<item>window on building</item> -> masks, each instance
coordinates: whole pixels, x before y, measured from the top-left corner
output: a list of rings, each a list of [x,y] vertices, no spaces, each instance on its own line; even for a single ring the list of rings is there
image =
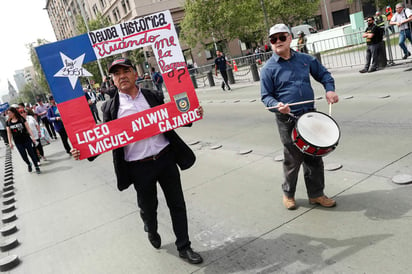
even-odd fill
[[[224,52],[226,47],[224,42],[223,41],[219,41],[215,43],[210,43],[206,45],[205,54],[207,60],[214,59],[216,56],[216,48],[217,46],[217,50],[222,51],[224,56],[225,54],[225,52]]]
[[[340,26],[350,23],[349,9],[347,8],[348,9],[344,9],[333,12],[332,13],[333,20],[334,26]]]
[[[317,16],[308,19],[303,22],[304,23],[312,26],[317,30],[322,30],[323,28],[322,19],[321,15],[317,15]]]
[[[96,4],[94,4],[92,8],[94,15],[97,16],[99,12],[99,11]]]
[[[115,22],[118,22],[120,19],[120,17],[121,19],[119,10],[117,7],[113,9],[112,13],[114,17]]]
[[[106,0],[100,0],[100,4],[102,9],[104,9],[106,6]]]
[[[130,11],[130,7],[129,0],[122,0],[121,3],[121,4],[123,8],[124,13],[126,14]]]

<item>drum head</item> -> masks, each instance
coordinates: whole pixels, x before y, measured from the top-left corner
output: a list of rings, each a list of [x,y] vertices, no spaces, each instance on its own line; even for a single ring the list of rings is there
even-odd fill
[[[340,130],[336,122],[329,116],[323,113],[319,112],[308,112],[300,117],[297,121],[296,128],[300,136],[308,142],[313,145],[319,147],[330,147],[338,143],[340,136]]]

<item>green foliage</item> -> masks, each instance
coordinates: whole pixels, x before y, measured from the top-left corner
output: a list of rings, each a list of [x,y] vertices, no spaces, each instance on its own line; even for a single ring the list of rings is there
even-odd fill
[[[36,97],[40,96],[42,94],[39,91],[38,87],[36,87],[33,83],[29,83],[24,86],[22,91],[19,92],[19,95],[18,102],[21,102],[35,104],[36,102]]]
[[[214,37],[216,41],[230,41],[238,38],[245,42],[257,42],[266,39],[267,31],[261,1],[264,1],[269,25],[281,22],[291,25],[295,25],[308,18],[312,17],[319,8],[319,0],[297,0],[293,1],[283,0],[186,0],[184,5],[185,11],[185,16],[181,23],[181,37],[189,46],[194,47],[200,42],[205,48],[205,44],[210,43]]]
[[[319,7],[319,0],[310,1],[306,0],[296,0],[292,1],[286,0],[278,0],[274,1],[265,1],[267,11],[270,25],[278,23],[283,23],[292,27],[299,24],[304,20],[310,18],[315,14]]]
[[[47,40],[43,39],[37,39],[37,41],[33,43],[27,44],[26,46],[29,50],[31,60],[35,73],[34,78],[34,82],[38,84],[34,87],[32,83],[27,84],[23,89],[23,91],[26,90],[26,86],[28,86],[27,89],[32,89],[36,91],[36,94],[40,95],[45,94],[50,94],[50,90],[46,79],[44,73],[42,69],[37,55],[35,49],[35,47],[45,44],[49,43]],[[31,98],[30,96],[26,95],[24,98],[28,100],[23,102],[30,102],[34,103],[36,102],[35,98]]]

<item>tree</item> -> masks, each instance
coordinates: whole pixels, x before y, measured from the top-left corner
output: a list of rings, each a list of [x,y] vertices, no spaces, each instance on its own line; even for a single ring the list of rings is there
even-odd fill
[[[36,98],[41,95],[40,94],[38,91],[38,87],[36,87],[33,83],[32,81],[24,86],[22,91],[19,92],[19,97],[18,101],[21,102],[35,104],[36,102]]]
[[[268,16],[271,20],[269,23],[273,24],[278,23],[283,23],[291,27],[296,25],[300,23],[304,20],[312,17],[316,13],[319,8],[319,0],[296,0],[292,1],[286,0],[277,0],[275,1],[265,1]]]
[[[112,25],[108,18],[104,17],[99,13],[94,20],[91,20],[87,22],[89,30],[91,31],[104,28]],[[93,76],[93,80],[97,83],[101,83],[103,80],[101,76],[97,61],[96,61],[83,65],[85,69],[90,72]],[[87,33],[87,28],[84,22],[83,17],[79,14],[76,18],[76,29],[78,34]],[[109,64],[114,60],[113,56],[107,58],[99,60],[103,70],[107,76],[107,69]],[[87,80],[83,78],[81,80],[84,84],[88,84]]]
[[[45,44],[49,43],[47,40],[38,38],[36,42],[28,44],[25,46],[29,49],[31,61],[35,72],[34,79],[34,83],[37,83],[36,90],[37,90],[39,95],[49,94],[50,90],[46,79],[44,73],[42,69],[37,55],[35,49],[35,47]],[[33,100],[34,103],[36,101],[34,100]],[[31,102],[32,101],[27,101],[27,102]]]
[[[262,40],[266,40],[267,33],[264,16],[260,0],[186,0],[184,5],[185,11],[185,16],[181,23],[181,37],[189,46],[194,47],[199,42],[204,46],[214,38],[219,41],[230,41],[238,38],[245,42],[257,42]],[[281,22],[291,25],[295,25],[306,19],[312,17],[319,7],[319,0],[297,0],[293,1],[281,0],[264,0],[268,20],[270,25]]]

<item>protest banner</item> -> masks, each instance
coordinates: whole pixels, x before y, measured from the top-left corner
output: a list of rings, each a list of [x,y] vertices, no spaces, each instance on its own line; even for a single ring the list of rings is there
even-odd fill
[[[3,113],[4,112],[10,107],[8,102],[5,103],[1,104],[0,105],[0,113]]]
[[[167,10],[146,16],[64,40],[40,46],[36,50],[39,60],[55,100],[70,140],[73,146],[80,150],[80,159],[91,157],[148,137],[177,128],[201,119],[198,113],[199,103],[187,69],[170,11]],[[100,59],[119,54],[146,46],[151,46],[155,56],[169,94],[170,101],[162,105],[125,117],[102,124],[96,125],[80,84],[79,77],[89,77],[93,76],[81,65]]]

